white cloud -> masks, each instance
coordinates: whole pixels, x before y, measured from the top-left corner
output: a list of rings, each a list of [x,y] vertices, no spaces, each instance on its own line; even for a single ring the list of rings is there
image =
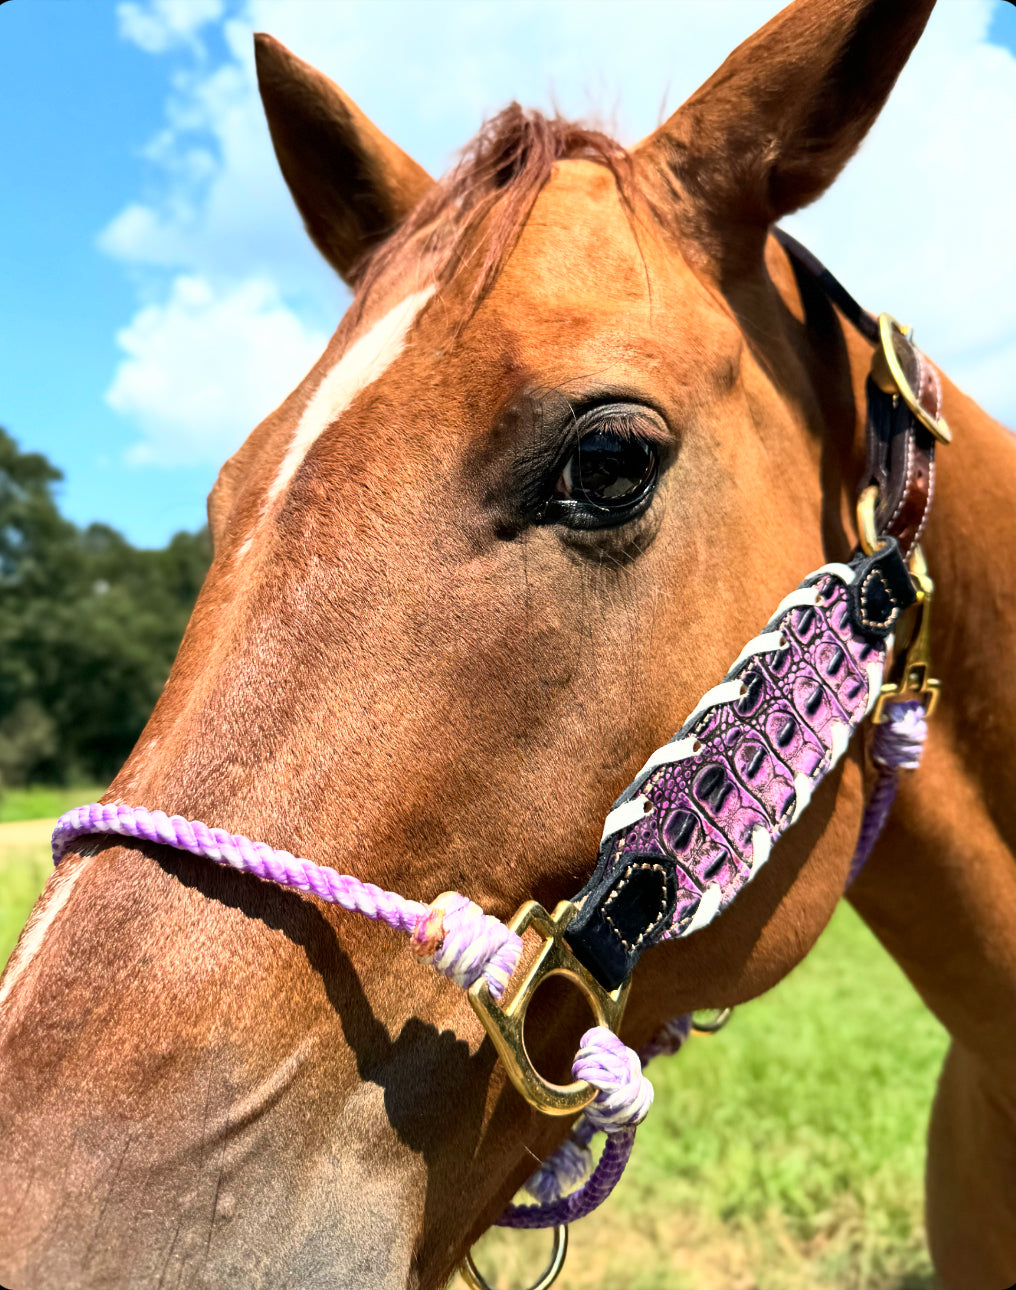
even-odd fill
[[[220,462],[266,414],[284,399],[316,359],[328,338],[307,328],[295,312],[281,302],[273,283],[254,279],[216,289],[205,278],[182,275],[173,280],[167,300],[143,307],[116,339],[124,354],[105,398],[116,411],[135,420],[144,437],[128,454],[131,461],[166,465]]]
[[[113,405],[135,420],[144,438],[134,454],[169,462],[200,451],[188,428],[197,412],[188,391],[210,336],[177,326],[180,317],[215,319],[220,352],[214,378],[242,404],[252,354],[272,351],[261,338],[285,329],[294,353],[335,326],[348,296],[307,240],[278,173],[256,93],[251,31],[267,29],[343,85],[380,126],[433,172],[440,172],[486,117],[512,98],[575,116],[600,116],[628,143],[647,133],[719,63],[732,47],[781,7],[781,0],[687,1],[565,0],[386,0],[385,5],[358,0],[237,0],[225,11],[220,0],[137,0],[129,5],[128,38],[153,51],[182,46],[168,91],[166,126],[147,148],[155,191],[128,204],[103,232],[100,244],[135,275],[144,304],[121,338],[128,350],[109,395]],[[1016,104],[1016,59],[986,40],[994,0],[939,6],[876,131],[828,196],[794,221],[795,229],[866,304],[916,324],[919,343],[994,413],[1016,425],[1016,384],[1007,378],[1016,344],[1016,257],[1011,257],[1009,221],[1016,193]],[[266,408],[261,405],[246,424],[237,413],[221,420],[214,451],[225,456]],[[199,28],[215,20],[228,53],[216,66],[192,43]],[[156,389],[160,345],[175,364],[158,407],[143,391]],[[195,280],[209,296],[199,308],[182,300],[180,282]],[[256,297],[254,313],[244,319],[239,305]]]
[[[162,53],[176,45],[188,44],[196,48],[196,34],[200,27],[221,17],[223,6],[222,0],[148,0],[147,4],[132,0],[123,0],[116,8],[119,34],[148,53]]]

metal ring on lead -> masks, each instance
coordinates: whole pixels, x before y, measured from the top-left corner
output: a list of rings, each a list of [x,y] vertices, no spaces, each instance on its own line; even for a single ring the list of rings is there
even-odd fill
[[[878,534],[875,517],[879,496],[878,486],[873,484],[867,486],[859,495],[856,508],[857,525],[860,544],[865,555],[872,555],[884,545],[884,540]]]
[[[554,1227],[554,1240],[550,1262],[537,1281],[530,1286],[528,1290],[547,1290],[554,1283],[564,1266],[568,1247],[568,1225],[560,1224]],[[460,1275],[470,1290],[495,1290],[479,1271],[469,1251],[459,1269]]]
[[[696,1020],[694,1014],[692,1018],[692,1032],[700,1034],[715,1034],[726,1025],[734,1011],[731,1006],[717,1011],[715,1016],[709,1020],[700,1022]]]

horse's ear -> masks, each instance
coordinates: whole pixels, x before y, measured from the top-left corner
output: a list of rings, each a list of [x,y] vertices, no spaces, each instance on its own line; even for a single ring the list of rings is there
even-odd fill
[[[691,222],[716,245],[737,228],[762,233],[774,221],[817,198],[830,185],[872,126],[927,22],[935,0],[795,0],[734,51],[723,64],[637,151],[675,178],[680,195],[688,203]]]
[[[285,178],[313,242],[346,282],[353,284],[364,255],[391,232],[434,184],[428,173],[382,133],[330,79],[301,60],[271,36],[255,34],[255,55],[259,87],[275,152]]]

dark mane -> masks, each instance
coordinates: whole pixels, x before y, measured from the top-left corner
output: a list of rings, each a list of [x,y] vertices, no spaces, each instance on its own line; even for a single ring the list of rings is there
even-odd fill
[[[356,274],[357,300],[362,302],[381,275],[412,246],[414,255],[433,259],[438,283],[446,283],[468,267],[476,275],[471,299],[474,309],[489,289],[517,241],[540,192],[559,160],[582,158],[601,164],[613,174],[623,201],[631,207],[632,157],[618,142],[599,130],[521,107],[514,102],[486,123],[464,150],[457,164],[428,194],[392,234],[364,258]],[[483,238],[469,236],[486,224]]]

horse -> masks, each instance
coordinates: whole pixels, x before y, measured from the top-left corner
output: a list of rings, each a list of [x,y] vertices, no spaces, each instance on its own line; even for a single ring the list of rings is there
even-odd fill
[[[873,347],[797,272],[773,226],[828,188],[872,125],[926,23],[934,0],[796,0],[743,44],[656,132],[628,151],[602,132],[510,107],[487,124],[446,179],[436,183],[328,79],[266,35],[255,38],[259,81],[276,155],[313,242],[356,294],[317,365],[223,467],[207,503],[215,557],[156,710],[105,798],[212,822],[425,902],[454,888],[503,919],[530,896],[549,908],[587,880],[609,804],[805,571],[850,556],[864,449],[863,403]],[[93,835],[74,844],[38,901],[0,985],[0,1281],[22,1290],[164,1287],[439,1287],[568,1126],[520,1099],[462,993],[417,963],[391,933],[306,896],[156,844]],[[849,898],[952,1036],[928,1135],[927,1228],[936,1271],[945,1288],[1008,1287],[1016,1278],[1016,766],[1010,743],[1016,699],[997,669],[1013,653],[1016,447],[1010,435],[943,376],[943,409],[952,428],[923,545],[939,586],[931,647],[943,689],[924,757]],[[621,1036],[637,1048],[674,1014],[741,1003],[772,987],[809,951],[842,895],[870,778],[859,737],[753,883],[710,926],[647,951],[635,971]],[[548,1072],[568,1065],[585,1014],[571,994],[533,1005],[532,1049]]]

